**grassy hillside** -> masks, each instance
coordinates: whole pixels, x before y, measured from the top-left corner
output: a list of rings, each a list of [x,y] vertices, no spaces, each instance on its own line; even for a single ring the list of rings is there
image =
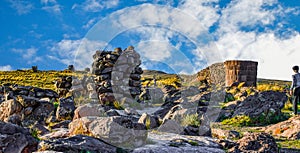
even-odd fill
[[[30,70],[19,70],[17,71],[0,71],[0,85],[7,83],[18,84],[28,86],[32,86],[50,89],[54,89],[53,81],[62,76],[75,76],[81,78],[87,74],[82,72],[78,72],[74,73],[69,71],[42,71],[34,72]],[[160,71],[148,70],[144,70],[144,73],[142,75],[142,86],[151,85],[155,84],[153,79],[155,75],[156,83],[159,87],[166,85],[173,85],[177,86],[179,82],[184,86],[190,86],[192,85],[197,86],[201,85],[197,79],[197,75],[186,75],[168,74]],[[287,81],[276,80],[258,79],[258,89],[262,91],[266,90],[270,90],[283,91],[289,88],[291,82]]]
[[[81,73],[73,73],[69,71],[42,71],[34,72],[30,70],[19,70],[17,71],[0,71],[0,85],[3,84],[7,83],[16,84],[27,86],[33,86],[48,89],[55,89],[54,84],[53,82],[60,77],[65,76],[76,76],[80,78],[85,74]]]

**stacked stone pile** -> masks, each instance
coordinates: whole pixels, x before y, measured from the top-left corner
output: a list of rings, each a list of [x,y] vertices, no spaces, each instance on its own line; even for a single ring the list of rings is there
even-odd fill
[[[55,87],[57,88],[57,92],[60,98],[61,97],[65,97],[70,90],[72,86],[72,80],[73,80],[71,76],[66,77],[64,76],[60,78],[55,82]]]
[[[134,100],[141,92],[141,75],[143,72],[141,68],[139,67],[141,63],[140,59],[140,55],[136,52],[132,46],[130,46],[123,51],[119,48],[117,48],[113,51],[101,51],[103,52],[97,51],[93,56],[94,60],[93,65],[93,72],[97,77],[95,78],[96,84],[96,91],[101,104],[112,104],[116,100],[121,100],[119,99],[125,97],[128,99]]]

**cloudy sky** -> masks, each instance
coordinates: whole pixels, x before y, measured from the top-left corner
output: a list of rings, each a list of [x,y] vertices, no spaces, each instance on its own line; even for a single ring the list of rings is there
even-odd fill
[[[25,68],[29,68],[33,65],[38,65],[39,69],[46,70],[61,70],[74,63],[76,69],[82,69],[91,65],[94,50],[111,50],[118,46],[124,49],[130,45],[134,46],[136,51],[140,53],[143,62],[142,67],[146,69],[155,69],[175,73],[194,73],[213,63],[234,59],[259,61],[258,76],[264,78],[291,80],[291,67],[296,64],[300,65],[300,0],[151,0],[82,0],[78,1],[52,0],[31,1],[27,0],[4,0],[0,1],[1,22],[0,53],[1,57],[0,64],[0,70],[13,70]]]

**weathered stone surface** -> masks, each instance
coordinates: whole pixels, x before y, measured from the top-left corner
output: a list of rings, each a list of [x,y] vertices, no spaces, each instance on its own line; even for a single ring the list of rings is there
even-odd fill
[[[181,91],[182,96],[187,97],[196,95],[200,93],[200,91],[197,87],[193,86],[190,86],[186,89]]]
[[[162,123],[163,124],[159,126],[158,131],[161,132],[173,133],[177,134],[181,134],[183,132],[184,128],[185,127],[181,126],[181,124],[174,120],[166,120]]]
[[[91,134],[96,137],[101,139],[111,144],[124,147],[127,148],[133,148],[141,146],[145,143],[147,137],[147,133],[146,128],[143,124],[138,123],[134,123],[129,119],[122,117],[98,117],[98,118],[89,124],[88,128]]]
[[[41,136],[39,138],[43,140],[53,139],[60,138],[65,138],[69,136],[70,134],[69,130],[65,128],[55,128],[57,129],[52,129],[51,133],[48,133]]]
[[[31,152],[36,151],[38,141],[32,137],[28,130],[22,127],[15,125],[15,124],[0,122],[0,142],[1,150],[0,152],[8,153],[27,152]]]
[[[82,117],[91,116],[95,116],[102,117],[107,116],[106,113],[105,109],[102,105],[98,104],[93,104],[90,103],[80,106],[75,110],[74,115],[74,120]]]
[[[229,150],[229,152],[251,152],[266,153],[264,152],[276,153],[278,152],[278,148],[276,142],[274,138],[268,134],[264,133],[247,133],[244,137],[237,141],[237,145]]]
[[[287,101],[287,97],[285,93],[272,91],[266,91],[255,95],[252,95],[248,97],[238,105],[233,113],[233,117],[235,116],[242,115],[246,115],[255,118],[255,117],[259,117],[261,114],[265,114],[266,116],[270,115],[277,115],[281,114],[281,110],[284,106],[285,102]]]
[[[144,124],[146,127],[151,129],[155,128],[159,126],[159,122],[158,118],[152,116],[145,113],[144,112],[138,121],[138,123]],[[148,126],[150,127],[147,127]]]
[[[3,121],[8,122],[9,120],[13,123],[15,124],[19,124],[21,123],[17,120],[10,120],[9,117],[13,115],[19,116],[20,119],[22,114],[21,112],[23,108],[21,104],[15,100],[14,99],[10,99],[10,100],[5,101],[0,104],[0,120]]]
[[[219,139],[237,139],[238,137],[238,140],[241,136],[239,132],[232,130],[227,130],[217,129],[213,128],[212,131],[212,136]]]
[[[257,118],[263,115],[266,118],[272,119],[273,118],[281,115],[281,110],[284,106],[285,102],[287,101],[287,97],[286,93],[273,91],[263,91],[265,92],[256,93],[253,95],[248,96],[248,97],[243,100],[239,100],[230,102],[224,105],[226,106],[222,108],[222,109],[219,116],[219,120],[225,117],[225,118],[229,118],[241,115],[246,115],[252,118]]]
[[[283,138],[292,139],[300,139],[300,117],[299,115],[297,116],[291,117],[289,120],[278,123],[274,125],[272,125],[268,127],[266,127],[265,131],[273,135],[274,136],[279,138],[279,137]]]
[[[84,152],[103,153],[113,153],[117,152],[117,148],[113,146],[102,141],[102,140],[87,136],[79,135],[77,135],[72,137],[66,138],[62,138],[56,139],[44,140],[39,143],[39,151],[46,151],[46,150],[62,152],[67,153],[77,153]]]
[[[75,103],[73,97],[69,97],[65,98],[60,98],[60,101],[58,107],[56,111],[56,118],[59,120],[69,120],[73,118],[75,109]]]
[[[220,145],[215,142],[214,143],[214,139],[208,137],[190,136],[179,135],[170,133],[149,133],[148,138],[151,143],[139,148],[134,149],[132,153],[143,153],[147,152],[156,153],[166,152],[167,153],[225,153],[225,151],[220,148]]]

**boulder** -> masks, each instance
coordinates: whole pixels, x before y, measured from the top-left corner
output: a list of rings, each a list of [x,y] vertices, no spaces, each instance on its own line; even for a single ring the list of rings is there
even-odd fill
[[[77,153],[84,152],[103,153],[112,153],[117,152],[118,148],[106,143],[103,141],[99,139],[87,136],[81,135],[77,135],[72,137],[66,138],[62,138],[46,140],[41,141],[38,146],[40,152],[41,151],[48,151],[46,150],[52,151],[68,153]]]
[[[147,132],[146,128],[143,124],[137,123],[133,123],[131,119],[124,117],[114,116],[116,117],[99,117],[95,120],[89,124],[88,129],[91,134],[95,137],[99,138],[109,143],[117,146],[121,146],[125,148],[133,148],[141,146],[145,143],[147,136]]]
[[[12,123],[16,124],[20,124],[20,121],[18,120],[21,120],[22,112],[23,107],[22,106],[19,102],[13,99],[12,99],[5,101],[0,104],[0,121],[4,121],[6,122],[10,121]],[[17,116],[13,119],[9,117],[13,115]]]
[[[294,139],[292,140],[298,139],[299,141],[300,137],[300,117],[299,115],[297,116],[291,117],[289,120],[278,123],[270,126],[266,127],[265,131],[271,134],[276,137],[280,138]]]
[[[146,126],[147,130],[148,128],[151,129],[155,128],[159,126],[159,121],[157,117],[154,117],[145,113],[144,112],[138,121],[138,123],[144,124]]]
[[[15,124],[0,122],[0,142],[1,150],[0,152],[8,153],[27,152],[31,152],[36,151],[38,142],[35,138],[33,138],[28,130],[22,127],[15,125]]]
[[[73,118],[75,109],[75,103],[73,97],[69,97],[65,98],[60,98],[60,102],[57,109],[56,114],[56,118],[59,120],[69,120]]]
[[[237,145],[229,150],[229,152],[254,152],[263,153],[267,152],[274,153],[278,152],[278,148],[275,140],[272,136],[266,133],[246,133],[244,136],[244,137],[237,141]]]
[[[94,116],[103,117],[107,116],[105,112],[106,112],[104,107],[102,105],[98,104],[95,104],[89,103],[78,107],[74,112],[74,118],[73,118],[74,120],[82,117],[90,116]]]
[[[121,146],[126,148],[129,147],[136,147],[140,146],[144,144],[147,137],[147,131],[145,126],[139,123],[135,123],[129,118],[117,116],[111,117],[101,117],[90,116],[84,117],[72,121],[69,125],[70,134],[73,135],[81,134],[88,135],[101,139],[109,143],[117,146]]]

